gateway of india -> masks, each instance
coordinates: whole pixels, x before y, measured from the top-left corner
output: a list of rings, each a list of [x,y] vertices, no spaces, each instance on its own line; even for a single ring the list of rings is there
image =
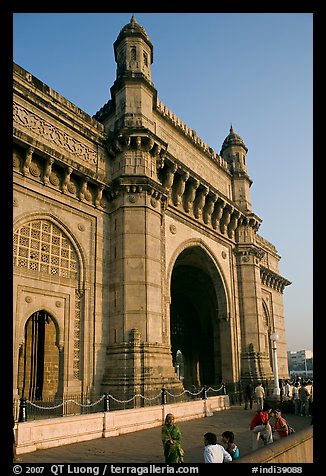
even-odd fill
[[[14,231],[13,282],[14,318],[13,397],[33,400],[89,393],[97,396],[107,392],[119,398],[157,394],[163,385],[175,392],[205,385],[218,387],[224,381],[230,389],[250,381],[274,382],[271,334],[278,333],[277,353],[279,378],[287,378],[288,372],[282,291],[290,282],[279,274],[279,256],[275,247],[257,233],[262,221],[253,211],[250,196],[251,181],[247,167],[247,148],[243,139],[231,128],[218,154],[160,101],[151,78],[153,44],[133,15],[130,22],[122,28],[113,46],[117,72],[108,102],[92,117],[18,65],[14,64],[13,151],[13,219]]]

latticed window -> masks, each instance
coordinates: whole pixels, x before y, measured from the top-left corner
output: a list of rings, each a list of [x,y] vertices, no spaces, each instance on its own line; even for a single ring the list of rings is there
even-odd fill
[[[14,266],[52,275],[72,279],[77,279],[78,268],[77,263],[77,256],[69,240],[59,228],[50,222],[45,220],[32,221],[20,227],[14,234]]]

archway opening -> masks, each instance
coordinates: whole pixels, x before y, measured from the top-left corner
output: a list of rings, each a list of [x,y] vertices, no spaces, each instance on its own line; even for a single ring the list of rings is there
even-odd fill
[[[213,385],[218,383],[222,380],[220,335],[219,328],[219,313],[216,287],[221,287],[221,280],[215,278],[219,273],[208,255],[201,247],[190,247],[181,253],[175,263],[171,279],[170,331],[171,339],[171,348],[174,366],[180,379],[180,355],[182,355],[182,380],[185,388],[198,388],[204,385]]]
[[[59,350],[56,344],[57,338],[57,332],[55,324],[51,316],[43,310],[34,313],[27,321],[25,325],[25,336],[24,343],[21,347],[19,355],[18,384],[19,394],[31,400],[42,400],[57,395],[59,383]]]

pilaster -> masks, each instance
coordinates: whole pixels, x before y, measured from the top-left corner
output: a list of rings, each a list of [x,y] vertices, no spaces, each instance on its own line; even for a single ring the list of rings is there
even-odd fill
[[[269,356],[265,353],[261,347],[261,339],[264,333],[263,324],[263,315],[260,272],[260,262],[265,253],[263,249],[253,243],[253,238],[254,230],[248,226],[241,225],[237,231],[238,243],[235,249],[239,295],[239,305],[241,328],[241,344],[242,376],[258,379],[268,378],[272,378]]]

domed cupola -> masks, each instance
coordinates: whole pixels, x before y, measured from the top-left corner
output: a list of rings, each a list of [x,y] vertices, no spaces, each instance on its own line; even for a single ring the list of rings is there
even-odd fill
[[[116,40],[113,45],[114,49],[115,60],[117,63],[117,79],[123,76],[143,75],[151,82],[151,75],[150,66],[153,62],[153,46],[147,34],[142,26],[137,23],[134,14],[129,23],[122,28]]]
[[[228,148],[232,146],[242,146],[247,154],[248,150],[243,140],[239,135],[235,133],[233,128],[231,124],[230,131],[230,132],[224,141],[219,155],[223,155],[224,151]]]
[[[235,132],[231,124],[229,135],[224,140],[220,153],[220,155],[229,163],[232,180],[232,198],[239,208],[246,212],[251,211],[252,210],[251,205],[249,189],[252,183],[252,182],[248,174],[246,162],[246,154],[248,150],[242,138]]]

